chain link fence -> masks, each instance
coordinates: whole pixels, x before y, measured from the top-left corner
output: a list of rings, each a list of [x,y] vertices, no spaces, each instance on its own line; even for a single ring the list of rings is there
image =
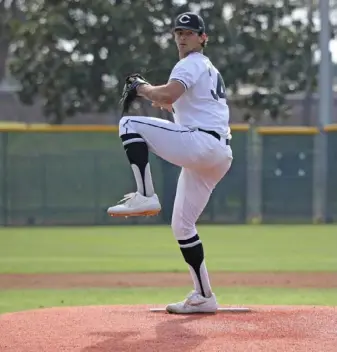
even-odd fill
[[[135,186],[132,172],[117,134],[111,126],[99,129],[89,125],[87,132],[78,127],[61,126],[57,132],[51,126],[40,130],[4,131],[0,132],[0,224],[5,226],[18,225],[90,225],[150,223],[161,224],[170,222],[171,215],[179,169],[154,155],[150,158],[155,188],[163,204],[163,210],[159,216],[154,218],[145,218],[113,219],[107,216],[106,209],[117,202],[124,194],[134,190]],[[200,219],[200,223],[230,223],[263,222],[278,223],[324,221],[337,221],[337,128],[331,127],[327,132],[327,158],[328,172],[323,184],[317,182],[321,155],[317,155],[315,150],[318,133],[315,128],[251,128],[244,126],[233,126],[233,136],[232,145],[234,156],[232,168],[215,190],[208,205]]]

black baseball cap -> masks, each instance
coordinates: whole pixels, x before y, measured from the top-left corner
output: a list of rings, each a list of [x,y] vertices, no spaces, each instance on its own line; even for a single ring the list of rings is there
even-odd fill
[[[181,29],[186,29],[194,31],[199,33],[200,34],[205,33],[205,26],[204,21],[202,17],[194,13],[190,12],[187,12],[180,14],[176,17],[175,22],[174,30]]]

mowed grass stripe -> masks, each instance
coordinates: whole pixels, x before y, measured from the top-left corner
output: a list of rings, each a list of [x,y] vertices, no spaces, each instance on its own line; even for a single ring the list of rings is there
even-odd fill
[[[5,273],[72,272],[139,272],[186,271],[186,265],[169,226],[107,226],[105,227],[56,227],[4,228],[0,229],[0,272]],[[270,225],[252,226],[248,225],[228,226],[213,226],[199,225],[198,230],[204,245],[208,269],[212,271],[238,271],[242,272],[261,271],[337,271],[337,226],[319,225],[301,226],[303,225],[285,226]]]
[[[74,290],[28,290],[18,291],[14,290],[4,291],[0,291],[0,313],[12,312],[33,309],[52,307],[94,305],[135,304],[150,304],[163,305],[183,299],[190,289],[190,287],[184,288],[165,288],[165,290],[158,288],[98,289]],[[220,305],[314,305],[337,306],[337,289],[285,289],[236,287],[238,288],[217,288],[215,291]]]

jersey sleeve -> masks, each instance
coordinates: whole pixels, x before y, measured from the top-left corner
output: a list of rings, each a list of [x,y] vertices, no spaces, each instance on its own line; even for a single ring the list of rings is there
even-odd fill
[[[178,62],[174,67],[169,77],[169,81],[173,80],[178,81],[183,84],[186,90],[195,84],[201,75],[207,68],[205,64],[202,60],[191,60],[193,59],[188,60],[184,59],[184,60]]]

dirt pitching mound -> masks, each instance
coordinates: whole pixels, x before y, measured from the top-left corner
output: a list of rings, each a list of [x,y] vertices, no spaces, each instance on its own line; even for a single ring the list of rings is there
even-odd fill
[[[23,352],[39,351],[54,352],[66,351],[99,352],[149,351],[158,352],[216,352],[248,352],[262,351],[295,352],[335,352],[337,344],[337,308],[315,307],[250,306],[252,313],[219,313],[215,315],[197,315],[181,316],[150,312],[149,308],[158,306],[89,306],[87,307],[55,308],[36,310],[0,315],[0,351]]]

